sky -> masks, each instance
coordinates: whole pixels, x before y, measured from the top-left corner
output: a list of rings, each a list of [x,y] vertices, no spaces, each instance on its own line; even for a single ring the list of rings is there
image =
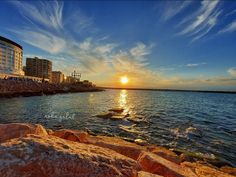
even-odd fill
[[[121,76],[129,77],[129,82],[125,87],[181,89],[212,90],[236,90],[236,1],[221,1],[217,0],[203,1],[190,0],[186,1],[83,1],[8,1],[1,0],[0,5],[0,35],[13,40],[23,46],[24,65],[26,57],[39,57],[48,59],[53,62],[53,70],[59,70],[68,75],[75,70],[82,73],[82,79],[89,79],[99,86],[122,87],[119,81]]]

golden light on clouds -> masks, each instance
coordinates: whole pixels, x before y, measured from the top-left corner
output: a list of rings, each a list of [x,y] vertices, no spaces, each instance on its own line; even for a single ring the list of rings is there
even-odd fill
[[[124,85],[128,83],[129,81],[128,77],[126,76],[122,76],[120,79],[120,83]]]

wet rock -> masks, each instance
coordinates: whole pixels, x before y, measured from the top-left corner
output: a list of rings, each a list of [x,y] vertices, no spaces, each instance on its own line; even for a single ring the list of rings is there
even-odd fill
[[[103,118],[111,118],[114,114],[110,112],[106,112],[108,113],[103,113],[96,115],[96,117]]]
[[[125,115],[124,115],[118,114],[120,115],[114,115],[109,119],[116,120],[121,120],[125,118]]]
[[[119,125],[119,128],[123,130],[124,131],[131,133],[138,134],[142,134],[142,132],[141,132],[136,129],[135,130],[135,125],[127,126],[123,125]]]
[[[124,110],[124,108],[113,108],[111,109],[108,110],[114,112],[118,113],[122,113]]]
[[[29,134],[34,134],[44,136],[48,135],[47,131],[44,128],[44,127],[38,124],[34,124],[20,123],[13,123],[9,124],[0,124],[0,143],[7,140],[15,138],[27,136]]]
[[[75,177],[90,176],[103,177],[107,176],[112,177],[118,176],[123,177],[123,176],[132,177],[137,176],[137,172],[140,168],[137,162],[129,158],[119,154],[114,151],[96,146],[68,141],[62,139],[54,136],[42,137],[35,135],[29,135],[28,137],[13,139],[5,143],[0,144],[0,176],[7,177],[25,177],[23,176],[32,177],[66,177],[71,176]]]
[[[145,140],[139,139],[135,139],[134,142],[139,145],[144,146],[144,145],[148,145],[148,144]]]
[[[202,137],[202,132],[198,129],[194,127],[188,127],[185,131],[185,133],[189,135],[193,135],[198,137]]]

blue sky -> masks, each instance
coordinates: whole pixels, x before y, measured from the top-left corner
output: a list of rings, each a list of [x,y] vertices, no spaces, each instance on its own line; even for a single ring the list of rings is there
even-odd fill
[[[1,24],[0,35],[14,40],[24,47],[24,58],[34,56],[47,58],[53,61],[53,69],[62,71],[68,75],[74,70],[82,72],[83,79],[89,79],[102,86],[119,86],[119,78],[124,75],[128,76],[130,80],[128,87],[193,89],[216,90],[236,90],[236,1],[220,1],[216,0],[206,1],[172,1],[82,1],[0,1],[0,20]]]

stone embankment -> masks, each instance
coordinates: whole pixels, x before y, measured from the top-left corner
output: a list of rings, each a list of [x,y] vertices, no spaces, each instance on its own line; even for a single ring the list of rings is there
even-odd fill
[[[93,86],[89,86],[81,84],[75,84],[77,83],[71,84],[62,84],[44,83],[40,83],[32,81],[24,81],[6,80],[0,79],[0,97],[8,97],[27,96],[34,96],[47,95],[59,93],[81,92],[83,92],[101,91],[102,90]]]
[[[82,131],[62,129],[54,131],[47,129],[40,125],[36,124],[28,124],[15,123],[11,124],[0,124],[0,177],[91,177],[141,177],[179,177],[183,176],[190,177],[231,177],[236,175],[236,168],[226,167],[217,168],[211,165],[201,162],[192,162],[183,161],[173,152],[165,148],[147,144],[140,145],[135,143],[128,142],[116,137],[95,136]]]

